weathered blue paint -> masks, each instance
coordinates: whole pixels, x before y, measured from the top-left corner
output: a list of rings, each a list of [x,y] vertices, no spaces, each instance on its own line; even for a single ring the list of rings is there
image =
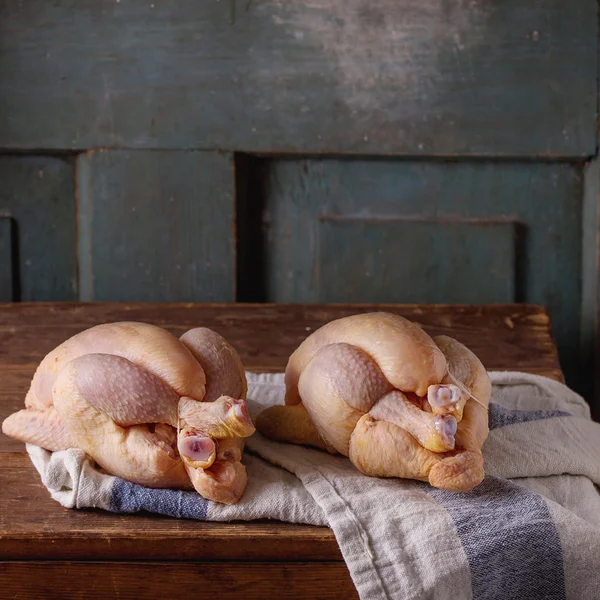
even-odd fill
[[[0,156],[0,213],[12,216],[12,247],[17,256],[12,256],[13,272],[13,296],[15,300],[34,301],[77,300],[77,281],[74,180],[72,159],[46,156]]]
[[[247,151],[430,155],[587,156],[595,153],[597,7],[595,0],[580,0],[566,7],[563,0],[506,0],[502,2],[398,0],[315,0],[309,3],[262,0],[239,12],[232,24],[229,2],[122,0],[55,0],[4,0],[0,7],[0,82],[0,147],[24,149],[155,148],[191,148]]]
[[[457,223],[462,223],[456,244],[473,239],[472,252],[488,256],[488,262],[473,258],[467,272],[470,277],[460,277],[448,296],[454,301],[473,302],[490,290],[489,296],[512,293],[515,300],[548,306],[553,320],[553,328],[568,371],[576,372],[579,353],[579,324],[575,318],[581,307],[581,258],[582,192],[581,168],[576,165],[482,161],[462,162],[310,159],[302,161],[274,160],[265,165],[262,188],[266,226],[266,300],[281,302],[311,302],[341,298],[336,290],[339,285],[347,302],[438,301],[445,297],[437,288],[444,286],[452,257],[460,261],[464,250],[449,243]],[[491,224],[506,221],[514,223],[516,238],[514,269],[510,268],[510,257],[490,256],[494,251],[509,252],[509,233],[500,227],[489,244],[478,235],[476,224],[487,221]],[[410,239],[407,245],[394,239],[394,223],[403,222],[401,235]],[[324,248],[320,248],[324,219],[344,223],[337,227],[326,226]],[[378,265],[376,286],[365,275],[369,264]],[[423,245],[423,220],[430,223],[427,244]],[[490,274],[490,267],[501,270],[497,277]],[[402,275],[411,277],[401,285]],[[437,236],[432,234],[431,226],[438,229]]]
[[[359,217],[346,219],[324,217],[318,221],[317,293],[320,302],[345,302],[349,298],[359,298],[363,302],[445,303],[511,303],[515,301],[516,268],[516,225],[509,221],[427,220],[395,218],[373,219]]]
[[[78,247],[82,300],[157,301],[232,301],[235,293],[235,252],[233,240],[234,210],[234,174],[232,157],[228,154],[187,151],[92,151],[79,157],[77,162],[79,243]]]

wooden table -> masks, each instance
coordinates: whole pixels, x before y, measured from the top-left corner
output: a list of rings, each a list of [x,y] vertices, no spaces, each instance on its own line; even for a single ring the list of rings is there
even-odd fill
[[[68,510],[51,500],[24,451],[22,443],[0,436],[0,597],[82,599],[105,597],[134,598],[206,597],[218,600],[284,597],[292,599],[333,598],[347,599],[358,597],[330,529],[273,522],[216,524],[141,515],[118,516],[105,512]],[[525,305],[480,306],[290,305],[96,304],[56,303],[52,304],[0,304],[0,419],[20,408],[32,374],[43,356],[66,338],[95,324],[120,320],[135,320],[156,323],[179,335],[192,326],[203,325],[217,330],[236,347],[247,369],[262,372],[283,370],[290,352],[312,331],[329,320],[354,313],[380,309],[393,311],[421,323],[429,333],[452,335],[475,351],[489,370],[521,370],[563,380],[547,314],[541,307]]]

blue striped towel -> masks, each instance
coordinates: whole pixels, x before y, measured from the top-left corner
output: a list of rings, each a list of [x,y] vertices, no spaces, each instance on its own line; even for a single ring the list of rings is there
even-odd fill
[[[490,374],[494,385],[490,410],[490,435],[484,447],[487,477],[473,492],[455,493],[437,490],[422,482],[369,478],[359,473],[346,459],[316,450],[268,441],[257,433],[249,439],[244,459],[250,482],[240,503],[231,507],[207,501],[194,492],[148,489],[99,472],[82,451],[74,450],[53,453],[28,445],[30,455],[52,497],[66,507],[97,507],[123,514],[144,510],[180,518],[222,521],[270,518],[289,522],[331,526],[360,596],[364,600],[394,599],[501,600],[508,599],[589,600],[600,598],[600,494],[600,425],[591,421],[587,403],[566,386],[540,376],[505,372]],[[254,416],[266,406],[283,402],[283,375],[249,374],[249,407]]]

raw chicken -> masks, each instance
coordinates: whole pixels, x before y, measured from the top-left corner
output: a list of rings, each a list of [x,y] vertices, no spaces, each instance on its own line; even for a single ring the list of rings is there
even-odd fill
[[[426,481],[438,488],[452,490],[469,490],[480,483],[484,476],[481,448],[488,434],[487,408],[491,392],[491,384],[485,369],[477,357],[462,344],[446,336],[431,338],[418,325],[399,316],[387,313],[367,313],[332,321],[309,336],[290,357],[286,370],[286,406],[270,407],[258,416],[256,429],[272,439],[310,445],[347,456],[360,471],[371,476],[409,478]]]
[[[221,336],[206,328],[191,329],[179,339],[160,327],[142,323],[124,322],[99,325],[73,336],[47,355],[38,366],[25,401],[26,409],[9,416],[2,424],[4,434],[55,451],[74,447],[82,449],[109,473],[139,484],[155,488],[194,488],[207,499],[230,504],[238,501],[245,489],[247,477],[241,461],[245,438],[255,432],[245,402],[247,388],[245,374],[237,353]]]

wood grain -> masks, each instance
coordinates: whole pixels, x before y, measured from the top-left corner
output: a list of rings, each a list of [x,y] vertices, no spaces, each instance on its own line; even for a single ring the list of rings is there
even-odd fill
[[[255,152],[306,152],[431,155],[586,156],[595,154],[597,8],[595,0],[581,0],[566,9],[563,0],[507,0],[500,2],[397,0],[315,0],[309,3],[266,0],[251,3],[232,19],[230,2],[167,2],[96,0],[4,1],[0,5],[0,81],[0,147],[23,149],[154,148],[219,149]]]
[[[11,259],[15,269],[13,273],[13,296],[14,300],[41,301],[76,300],[78,291],[77,274],[74,186],[74,171],[72,161],[68,158],[44,156],[15,156],[1,155],[0,160],[0,214],[12,216],[12,247],[15,254]],[[0,9],[0,22],[3,9],[3,5]]]
[[[270,521],[222,523],[209,523],[191,520],[179,520],[141,513],[118,515],[99,510],[66,510],[50,498],[26,453],[0,453],[0,560],[174,560],[180,561],[227,560],[276,561],[282,560],[338,561],[342,559],[333,534],[328,528],[296,525]]]
[[[273,160],[265,165],[261,191],[264,199],[266,295],[263,299],[270,302],[320,302],[340,298],[329,294],[339,284],[346,302],[438,302],[447,297],[454,302],[474,303],[484,297],[489,301],[500,302],[498,283],[489,269],[502,258],[489,256],[504,249],[476,240],[465,252],[489,257],[487,262],[473,258],[469,270],[455,239],[449,247],[451,230],[461,224],[472,232],[480,222],[514,222],[516,237],[514,270],[509,268],[508,257],[503,261],[504,285],[514,285],[514,301],[547,306],[568,382],[580,380],[580,324],[573,318],[581,309],[582,168],[578,165],[549,163],[529,163],[478,161],[419,161],[311,159],[305,160]],[[461,262],[461,275],[450,290],[441,265],[450,262],[453,255]],[[383,276],[373,284],[364,267],[368,263],[397,270],[392,277]],[[417,233],[427,222],[436,222],[443,233],[428,240],[427,248]],[[411,237],[412,242],[403,247],[390,230],[395,220],[414,224],[398,234]],[[330,228],[323,249],[319,237],[324,222],[341,222],[335,230]],[[363,223],[371,229],[368,238],[359,231],[347,231]],[[400,282],[402,273],[411,275],[410,279]],[[332,279],[339,268],[339,278]],[[419,274],[418,265],[425,269]]]
[[[79,259],[82,300],[151,301],[229,301],[235,299],[234,176],[232,155],[211,152],[161,151],[92,151],[80,156],[77,162],[79,246]]]
[[[291,600],[351,600],[359,598],[343,562],[323,563],[236,563],[193,562],[177,563],[161,562],[145,563],[135,562],[109,563],[51,561],[47,562],[0,562],[0,578],[7,598],[31,599],[88,600],[111,597],[126,600],[153,600],[157,598],[212,597],[222,600],[263,600],[267,598],[285,598]]]
[[[13,266],[12,247],[12,226],[10,217],[4,217],[0,215],[0,302],[9,302],[13,300],[13,275],[12,270]]]

